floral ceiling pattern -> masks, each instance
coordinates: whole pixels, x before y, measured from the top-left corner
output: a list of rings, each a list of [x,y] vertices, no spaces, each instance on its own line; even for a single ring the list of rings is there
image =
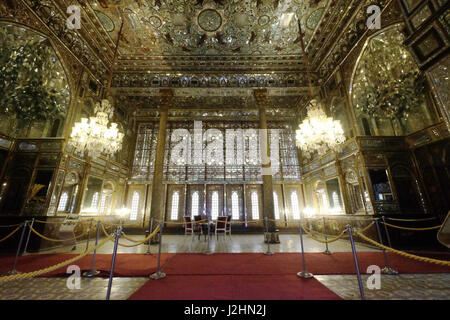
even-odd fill
[[[120,56],[138,58],[143,56],[194,55],[276,55],[280,54],[297,55],[301,54],[299,31],[299,22],[306,35],[306,42],[310,38],[328,6],[328,0],[169,0],[90,0],[89,5],[113,41],[117,39],[121,18],[124,22],[123,35],[120,45]]]

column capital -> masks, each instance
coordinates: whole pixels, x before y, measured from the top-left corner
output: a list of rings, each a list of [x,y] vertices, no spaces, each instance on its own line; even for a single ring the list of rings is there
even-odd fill
[[[160,89],[160,110],[162,111],[166,111],[172,106],[173,96],[174,96],[173,91],[172,89]]]

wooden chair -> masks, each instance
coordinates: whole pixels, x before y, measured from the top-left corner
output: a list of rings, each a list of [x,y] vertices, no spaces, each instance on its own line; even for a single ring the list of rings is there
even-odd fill
[[[227,223],[228,217],[226,216],[219,216],[216,221],[215,230],[216,237],[218,241],[218,235],[219,233],[223,233],[225,237],[226,233]]]
[[[199,240],[202,233],[202,231],[201,226],[196,224],[194,220],[193,222],[190,216],[184,216],[185,228],[185,235],[192,235],[192,241],[196,233],[197,235],[198,233]]]
[[[228,215],[227,218],[226,224],[226,228],[225,235],[227,235],[227,233],[230,237],[231,239],[231,223],[232,215]]]

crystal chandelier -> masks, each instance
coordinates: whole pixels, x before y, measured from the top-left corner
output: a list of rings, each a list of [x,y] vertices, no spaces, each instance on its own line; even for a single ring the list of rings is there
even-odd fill
[[[340,145],[346,140],[340,121],[333,120],[333,118],[327,116],[325,112],[315,99],[312,99],[309,104],[307,111],[307,116],[296,131],[296,144],[307,158],[311,157],[313,153],[317,151],[320,156],[324,154],[329,150],[339,151]],[[304,38],[300,21],[298,21],[299,30],[302,49],[304,62],[306,66],[311,98],[314,96],[314,91],[312,85],[312,81],[309,63],[308,59],[308,55],[305,49]]]
[[[75,123],[71,134],[69,142],[74,148],[80,152],[86,153],[91,157],[97,157],[102,153],[110,156],[114,154],[122,148],[122,142],[124,134],[120,132],[117,123],[111,122],[110,126],[108,126],[110,118],[113,116],[113,107],[107,99],[110,91],[115,61],[117,57],[119,43],[123,28],[123,19],[122,21],[118,35],[112,65],[111,63],[110,73],[104,97],[101,101],[101,103],[97,102],[94,110],[95,116],[88,118],[82,118],[80,122]]]
[[[301,123],[296,133],[297,146],[300,148],[307,158],[309,158],[316,150],[320,156],[324,154],[329,150],[339,151],[340,144],[346,141],[343,129],[339,121],[327,116],[316,100],[311,100],[310,105],[308,108],[306,119]]]
[[[110,103],[107,99],[103,99],[101,103],[97,103],[94,110],[95,116],[88,118],[82,118],[80,122],[75,123],[70,138],[70,143],[79,151],[87,152],[92,157],[97,157],[102,153],[112,155],[121,149],[124,134],[118,131],[117,123],[112,122],[108,128],[109,121],[113,113],[113,109]]]

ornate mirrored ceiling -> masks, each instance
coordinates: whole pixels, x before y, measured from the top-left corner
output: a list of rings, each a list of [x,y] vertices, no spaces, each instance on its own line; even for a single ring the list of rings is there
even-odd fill
[[[151,56],[203,55],[249,55],[256,56],[279,55],[301,55],[298,23],[300,22],[308,40],[325,12],[329,0],[90,0],[89,5],[112,40],[116,39],[120,26],[120,18],[124,20],[124,35],[120,44],[120,58],[141,58]]]

